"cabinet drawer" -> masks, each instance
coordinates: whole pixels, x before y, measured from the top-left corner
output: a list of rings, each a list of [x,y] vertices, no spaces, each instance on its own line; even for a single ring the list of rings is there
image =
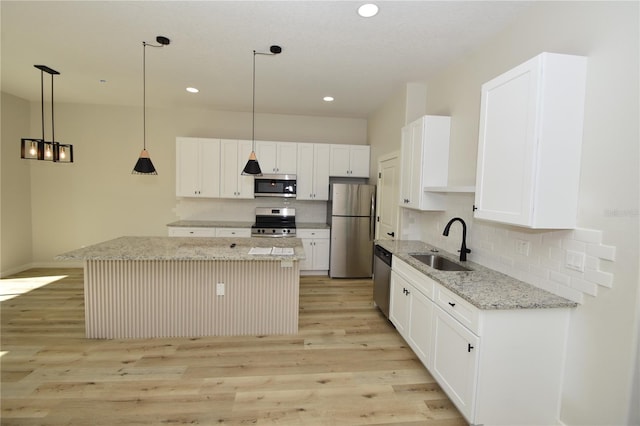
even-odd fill
[[[445,311],[477,335],[479,335],[479,309],[475,307],[455,294],[439,285],[436,285],[435,292],[436,293],[435,302]]]
[[[171,237],[216,237],[216,228],[196,227],[168,227],[168,235]]]
[[[392,270],[394,271],[404,278],[415,287],[419,291],[429,298],[433,300],[434,296],[434,291],[435,281],[403,261],[392,256]]]
[[[330,229],[296,229],[296,237],[304,239],[330,239]]]
[[[249,238],[251,235],[251,230],[248,228],[216,228],[215,237],[232,237]]]

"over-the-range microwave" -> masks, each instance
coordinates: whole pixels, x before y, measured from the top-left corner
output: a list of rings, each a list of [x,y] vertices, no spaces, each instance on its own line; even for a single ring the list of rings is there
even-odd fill
[[[277,197],[296,198],[296,175],[288,174],[265,174],[265,175],[254,177],[254,195],[257,197]]]

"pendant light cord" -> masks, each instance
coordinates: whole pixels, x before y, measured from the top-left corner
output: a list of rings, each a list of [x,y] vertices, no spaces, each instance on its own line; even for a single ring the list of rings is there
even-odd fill
[[[143,41],[143,150],[146,150],[146,47],[147,43]]]
[[[257,51],[253,50],[253,81],[252,90],[253,94],[252,101],[252,151],[255,151],[255,85],[256,77],[255,79],[256,71],[255,73],[256,56],[256,52]]]
[[[52,125],[52,141],[55,145],[55,141],[54,118],[54,74],[51,74],[51,105]]]
[[[44,116],[44,97],[43,78],[44,72],[45,71],[41,70],[41,115],[42,135],[42,140],[44,143],[45,139]]]

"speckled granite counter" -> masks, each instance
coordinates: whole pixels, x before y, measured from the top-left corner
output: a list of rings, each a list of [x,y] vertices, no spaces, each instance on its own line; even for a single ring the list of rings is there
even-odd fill
[[[125,236],[55,256],[57,260],[220,260],[243,261],[263,260],[272,261],[288,260],[293,261],[305,259],[305,255],[301,240],[297,238],[215,238],[193,237],[139,237]],[[253,255],[248,252],[253,247],[294,247],[294,255]]]
[[[167,224],[168,227],[193,227],[216,228],[251,228],[254,222],[238,221],[216,221],[194,220],[181,220]]]
[[[480,309],[531,309],[576,307],[577,303],[561,297],[516,279],[473,262],[459,262],[457,256],[420,241],[405,241],[377,240],[377,244],[390,251],[396,257],[412,266]],[[432,268],[413,258],[409,254],[422,253],[431,253],[432,249],[438,250],[439,255],[462,264],[472,270],[462,272],[442,271]]]
[[[301,240],[297,238],[216,238],[194,237],[122,237],[56,256],[60,260],[84,260],[84,287],[85,329],[87,338],[119,338],[188,337],[222,335],[245,335],[292,334],[298,331],[299,291],[299,260],[305,258]],[[289,247],[294,249],[294,255],[250,255],[249,250],[253,247]]]
[[[328,224],[319,222],[297,222],[296,224],[296,228],[299,229],[330,229],[330,227]]]

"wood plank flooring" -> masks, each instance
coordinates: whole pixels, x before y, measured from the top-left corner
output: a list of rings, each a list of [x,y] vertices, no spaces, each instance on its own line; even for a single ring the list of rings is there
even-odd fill
[[[454,426],[467,424],[456,409],[389,322],[372,305],[372,280],[332,280],[327,277],[301,277],[299,331],[298,335],[151,339],[137,340],[92,340],[84,338],[83,277],[81,269],[33,269],[8,278],[40,281],[47,276],[64,276],[54,282],[3,302],[1,306],[1,425],[160,425],[164,424],[235,425],[415,425]],[[0,290],[7,292],[11,280],[0,280]]]

